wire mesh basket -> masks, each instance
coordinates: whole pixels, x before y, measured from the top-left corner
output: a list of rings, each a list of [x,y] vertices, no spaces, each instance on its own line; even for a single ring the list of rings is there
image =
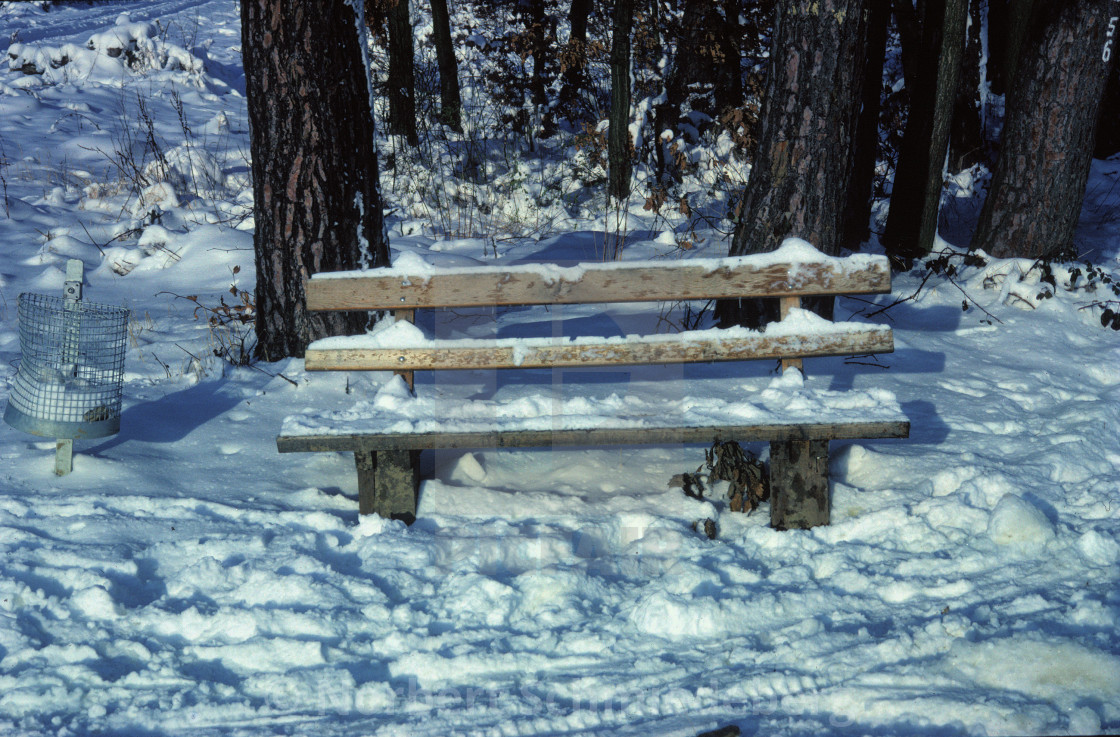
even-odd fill
[[[19,330],[22,359],[10,391],[4,421],[13,428],[36,435],[55,438],[99,438],[119,432],[125,352],[129,312],[126,308],[36,294],[24,293],[18,299]]]

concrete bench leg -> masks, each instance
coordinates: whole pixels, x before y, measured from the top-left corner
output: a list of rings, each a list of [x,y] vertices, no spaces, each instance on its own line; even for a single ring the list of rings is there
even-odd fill
[[[828,475],[828,441],[824,440],[790,441],[770,442],[771,526],[779,530],[794,529],[805,529],[820,525],[828,525],[830,518],[830,505]]]
[[[402,520],[409,524],[415,520],[419,481],[418,450],[393,450],[389,451],[355,451],[355,462],[358,476],[359,514],[378,514],[383,517]]]

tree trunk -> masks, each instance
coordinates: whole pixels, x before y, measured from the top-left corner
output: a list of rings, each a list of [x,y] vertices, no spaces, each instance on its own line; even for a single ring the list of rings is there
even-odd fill
[[[988,0],[988,53],[987,76],[992,94],[997,95],[1005,95],[1011,86],[1031,11],[1033,0]],[[1056,0],[1041,0],[1048,3]]]
[[[1009,23],[1008,15],[1009,11],[1008,0],[988,0],[987,24],[988,22],[986,76],[989,83],[989,89],[993,95],[1005,95],[1007,84],[1006,76],[1007,38]]]
[[[896,25],[900,39],[900,54],[903,70],[905,85],[908,92],[917,89],[919,85],[918,69],[921,65],[922,29],[919,15],[911,0],[894,0],[892,7]]]
[[[529,32],[532,38],[532,49],[533,71],[530,83],[530,90],[533,102],[540,110],[548,104],[547,88],[548,84],[548,75],[547,70],[549,57],[552,50],[549,42],[551,34],[548,32],[549,20],[546,16],[544,0],[525,0],[528,4],[528,16]]]
[[[953,108],[949,140],[948,173],[955,174],[985,160],[984,151],[985,147],[981,118],[981,68],[983,53],[981,33],[983,18],[982,0],[972,0],[969,4],[969,19],[965,44],[960,70],[960,76]]]
[[[738,107],[743,104],[741,61],[742,30],[739,23],[741,0],[720,0],[720,2],[693,2],[685,4],[679,26],[681,30],[676,40],[676,47],[666,84],[666,103],[674,116],[680,115],[687,100],[688,106],[684,108],[716,118],[728,108]]]
[[[879,142],[879,123],[887,33],[890,16],[889,8],[883,2],[872,2],[869,15],[867,48],[862,87],[862,105],[857,129],[853,156],[852,175],[847,194],[847,204],[844,209],[843,246],[853,250],[870,238],[870,223],[874,193],[873,189]]]
[[[570,35],[561,55],[561,68],[562,82],[559,96],[560,112],[571,122],[576,123],[588,118],[590,111],[582,97],[589,84],[587,72],[587,31],[589,15],[593,7],[593,0],[572,0],[569,12]]]
[[[684,102],[689,99],[691,88],[702,83],[712,84],[714,74],[713,55],[714,47],[708,43],[708,29],[712,24],[707,17],[713,10],[710,2],[691,2],[684,5],[680,22],[680,32],[676,40],[676,49],[670,68],[666,85],[667,102],[671,107],[674,115],[680,115]],[[702,100],[692,99],[692,107],[708,113]]]
[[[532,151],[532,135],[537,134],[543,138],[550,137],[555,131],[554,115],[549,103],[548,89],[550,82],[550,69],[555,53],[555,22],[547,12],[545,0],[516,0],[515,16],[520,18],[524,30],[517,39],[518,50],[523,62],[527,59],[532,59],[532,72],[528,76],[526,89],[528,97],[525,101],[525,115],[532,111],[530,118],[538,124],[535,130],[531,125],[529,145]]]
[[[720,61],[716,70],[714,97],[715,108],[714,113],[717,118],[722,115],[729,109],[743,105],[744,93],[742,79],[742,31],[740,23],[741,0],[724,0],[722,4],[722,15],[715,29],[720,50]]]
[[[943,181],[944,165],[964,43],[969,0],[930,0],[926,4],[925,15],[921,20],[921,45],[916,69],[912,76],[917,82],[912,88],[907,80],[910,106],[891,197],[889,214],[882,240],[885,250],[895,263],[905,265],[929,252],[937,232],[937,220]]]
[[[448,5],[447,0],[431,0],[431,8],[433,23],[433,33],[440,78],[441,96],[440,122],[457,131],[461,131],[461,99],[456,60],[451,37]]]
[[[656,46],[663,53],[657,64],[669,63],[669,73],[659,74],[660,88],[658,92],[659,101],[654,105],[653,126],[653,147],[655,172],[654,186],[667,184],[670,179],[668,175],[672,148],[672,136],[667,140],[661,136],[667,130],[675,137],[680,113],[679,100],[675,100],[671,87],[674,76],[672,72],[675,59],[670,53],[670,24],[664,10],[661,0],[649,0],[649,12],[650,26],[657,32]]]
[[[353,5],[343,0],[242,0],[242,48],[250,129],[254,198],[258,356],[269,361],[303,354],[309,341],[333,334],[360,332],[366,325],[367,313],[308,313],[302,281],[317,272],[387,265],[389,261],[380,199],[369,82],[364,51],[365,33]]]
[[[1111,18],[1118,16],[1116,0],[1073,0],[1061,3],[1036,2],[1022,45],[1016,77],[1009,91],[1000,154],[971,245],[997,257],[1047,258],[1074,255],[1073,235],[1080,213],[1094,148],[1094,132],[1103,92],[1116,51],[1118,29],[1109,38]]]
[[[413,31],[410,18],[409,0],[396,0],[388,13],[389,41],[389,68],[387,92],[389,100],[389,114],[388,129],[391,134],[403,136],[409,145],[415,147],[419,143],[417,129],[415,103],[414,58]]]
[[[633,17],[633,0],[616,0],[612,20],[612,43],[610,55],[611,83],[611,103],[608,140],[608,197],[619,203],[627,199],[630,193],[631,163],[631,150],[629,130],[631,94],[630,85],[630,35]]]
[[[1002,62],[1005,85],[1005,95],[1015,82],[1015,77],[1022,52],[1022,46],[1028,30],[1028,24],[1032,14],[1033,5],[1053,2],[1053,0],[1022,0],[1007,0],[1006,19],[1006,35],[1003,46],[1004,52]]]
[[[802,237],[828,255],[839,252],[843,215],[861,101],[868,0],[784,0],[778,3],[765,98],[761,115],[758,149],[740,206],[730,255],[744,255],[772,251],[788,236]],[[717,317],[722,325],[738,324],[759,325],[776,315],[775,300],[724,300],[717,307]],[[827,314],[831,302],[819,305]]]

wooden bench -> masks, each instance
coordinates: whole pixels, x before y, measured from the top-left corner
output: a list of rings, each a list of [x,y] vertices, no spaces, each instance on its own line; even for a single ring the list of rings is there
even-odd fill
[[[397,387],[395,398],[380,397],[352,413],[288,417],[277,441],[279,452],[353,451],[357,470],[360,513],[413,520],[418,496],[418,453],[424,449],[703,443],[726,440],[770,442],[771,525],[782,530],[829,523],[828,444],[830,440],[908,437],[909,424],[888,392],[811,390],[801,385],[802,358],[892,352],[893,335],[887,326],[830,322],[799,308],[801,296],[888,293],[891,273],[884,256],[826,257],[802,241],[788,243],[774,253],[748,257],[647,262],[588,263],[573,267],[540,264],[500,267],[436,268],[413,260],[413,265],[368,271],[316,275],[305,284],[309,310],[393,310],[398,322],[383,320],[369,335],[332,338],[314,342],[304,355],[307,371],[386,370],[404,375],[409,388]],[[456,369],[521,369],[756,360],[779,360],[783,374],[756,399],[734,394],[712,411],[633,396],[611,403],[604,417],[599,403],[535,417],[506,416],[500,403],[410,395],[413,371]],[[432,339],[413,324],[415,309],[697,300],[737,297],[771,297],[780,299],[782,319],[760,331],[741,328],[603,338],[530,338]]]

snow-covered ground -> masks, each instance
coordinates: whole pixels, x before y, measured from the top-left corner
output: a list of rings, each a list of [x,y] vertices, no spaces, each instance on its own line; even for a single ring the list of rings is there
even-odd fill
[[[237,2],[229,0],[64,4],[0,3],[0,25],[11,63],[0,76],[0,399],[19,365],[16,299],[21,292],[60,293],[67,258],[80,258],[87,269],[86,299],[131,308],[121,433],[78,444],[72,475],[53,475],[54,442],[0,426],[0,734],[689,735],[730,724],[749,734],[1012,734],[1120,732],[1120,340],[1089,304],[1113,294],[1060,288],[1046,300],[1039,270],[1016,260],[963,267],[954,282],[914,271],[874,305],[916,295],[870,320],[893,325],[897,348],[874,366],[838,358],[806,361],[807,383],[822,390],[889,389],[913,424],[910,440],[833,443],[833,525],[799,533],[769,530],[766,507],[751,516],[731,513],[719,492],[699,502],[667,483],[704,462],[702,446],[432,453],[415,525],[358,517],[353,462],[347,454],[279,455],[273,441],[286,415],[347,408],[376,394],[386,374],[308,375],[298,360],[236,368],[212,354],[238,344],[245,333],[209,325],[201,305],[239,304],[237,290],[253,291],[251,194]],[[571,198],[550,201],[548,232],[454,238],[438,235],[399,171],[384,173],[394,251],[442,265],[595,259],[607,250],[602,217]],[[527,392],[566,399],[645,391],[671,397],[717,395],[730,376],[768,385],[773,366],[720,366],[482,374],[418,379],[421,391],[481,397]],[[1078,242],[1111,279],[1120,271],[1120,160],[1095,163]],[[684,238],[697,256],[723,256],[727,238],[710,228],[654,216],[635,201],[623,258],[677,258]],[[633,307],[563,312],[610,335],[681,318],[673,309]],[[498,314],[502,335],[553,334],[552,314],[544,308]],[[429,325],[447,337],[476,335],[482,323],[460,310]],[[516,203],[545,195],[531,178],[486,194]],[[876,306],[855,299],[840,302],[840,317],[862,321]],[[703,517],[718,520],[717,540],[692,530]],[[1055,268],[1056,286],[1068,284],[1071,271]],[[972,198],[946,212],[974,211]]]

